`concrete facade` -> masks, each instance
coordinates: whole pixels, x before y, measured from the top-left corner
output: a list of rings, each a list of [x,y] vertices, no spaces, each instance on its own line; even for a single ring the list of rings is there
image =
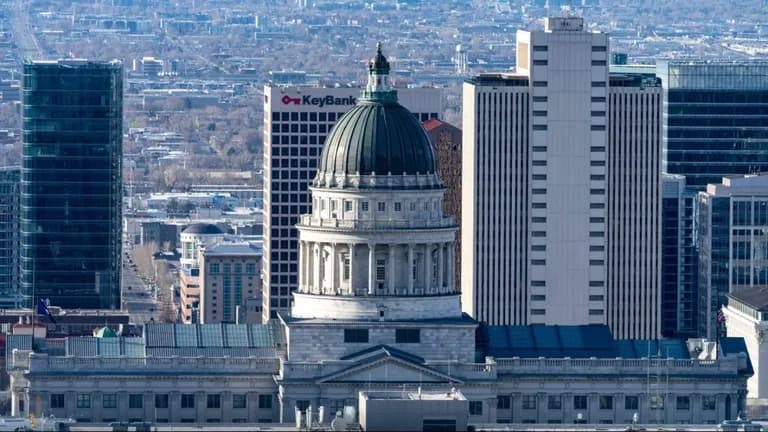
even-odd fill
[[[609,37],[604,33],[587,31],[582,18],[548,18],[545,31],[517,32],[517,60],[515,73],[483,74],[465,81],[463,90],[462,211],[462,302],[465,313],[492,325],[549,324],[557,325],[608,324],[618,338],[658,338],[660,242],[658,234],[661,154],[661,89],[656,79],[608,75]]]

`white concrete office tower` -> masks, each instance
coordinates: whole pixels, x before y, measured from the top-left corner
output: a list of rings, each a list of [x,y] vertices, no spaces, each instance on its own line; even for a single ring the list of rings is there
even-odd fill
[[[605,323],[606,239],[606,175],[608,63],[608,38],[606,34],[584,31],[582,18],[548,18],[545,31],[517,31],[517,73],[488,82],[469,80],[464,87],[464,178],[462,223],[467,225],[462,232],[462,290],[464,309],[477,319],[494,324],[542,323],[567,324]]]
[[[464,84],[463,154],[462,233],[462,301],[464,310],[479,320],[494,324],[608,324],[619,338],[656,337],[658,313],[658,238],[660,145],[660,90],[655,80],[649,87],[640,76],[617,78],[617,88],[610,92],[608,64],[609,45],[607,34],[586,32],[582,18],[548,18],[545,31],[518,31],[517,69],[514,74],[479,75]],[[615,159],[609,156],[615,146]],[[609,207],[610,196],[616,199]]]
[[[306,86],[294,87],[267,85],[264,89],[265,94],[264,143],[264,259],[263,263],[264,289],[264,320],[276,317],[277,311],[289,311],[290,293],[298,287],[298,252],[297,233],[295,228],[299,215],[310,212],[310,196],[308,187],[316,173],[318,160],[327,134],[339,118],[355,105],[360,94],[360,88],[327,88]],[[443,90],[436,88],[399,89],[399,102],[421,121],[442,116],[443,108]]]
[[[661,83],[655,74],[629,73],[611,73],[609,85],[608,115],[609,135],[607,178],[606,283],[606,322],[617,339],[655,339],[661,335],[661,275],[662,271],[661,232],[661,170],[662,160],[661,113],[662,90]],[[592,174],[591,179],[601,180],[603,176]]]

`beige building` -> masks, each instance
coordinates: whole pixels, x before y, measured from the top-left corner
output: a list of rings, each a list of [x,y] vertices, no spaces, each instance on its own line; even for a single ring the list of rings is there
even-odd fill
[[[261,323],[262,291],[260,274],[262,254],[261,244],[256,243],[219,243],[200,250],[200,322],[205,323]]]
[[[189,324],[196,320],[195,315],[195,310],[199,307],[200,297],[200,281],[197,268],[192,270],[194,271],[184,270],[180,271],[179,275],[180,285],[180,301],[182,322]]]

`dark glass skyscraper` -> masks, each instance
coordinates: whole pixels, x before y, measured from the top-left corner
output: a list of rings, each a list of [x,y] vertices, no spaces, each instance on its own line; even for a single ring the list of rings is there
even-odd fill
[[[700,311],[696,304],[703,304],[709,293],[698,290],[699,265],[698,260],[696,195],[711,183],[720,183],[723,177],[768,171],[768,62],[676,62],[661,62],[657,67],[657,75],[661,77],[664,91],[664,132],[665,172],[684,176],[686,187],[682,199],[679,225],[680,231],[664,228],[663,249],[671,250],[670,242],[676,242],[679,255],[678,268],[666,265],[667,275],[678,274],[678,299],[689,299],[678,305],[678,327],[674,333],[679,336],[701,335]]]
[[[93,62],[81,60],[30,61],[24,64],[23,87],[23,154],[21,202],[21,287],[27,296],[50,299],[51,304],[67,308],[116,308],[120,307],[121,227],[122,92],[122,64],[118,62]]]
[[[0,167],[0,308],[16,308],[20,306],[21,297],[19,291],[19,207],[20,185],[20,167],[16,166]]]

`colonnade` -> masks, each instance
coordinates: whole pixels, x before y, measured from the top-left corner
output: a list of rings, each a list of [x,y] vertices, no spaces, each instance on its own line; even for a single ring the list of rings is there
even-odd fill
[[[455,292],[454,260],[455,242],[425,243],[388,243],[384,244],[366,243],[333,243],[301,241],[299,262],[300,276],[300,292],[329,295],[430,295],[449,294]],[[367,264],[364,258],[359,256],[367,251]],[[365,276],[359,274],[360,270],[364,272]]]

